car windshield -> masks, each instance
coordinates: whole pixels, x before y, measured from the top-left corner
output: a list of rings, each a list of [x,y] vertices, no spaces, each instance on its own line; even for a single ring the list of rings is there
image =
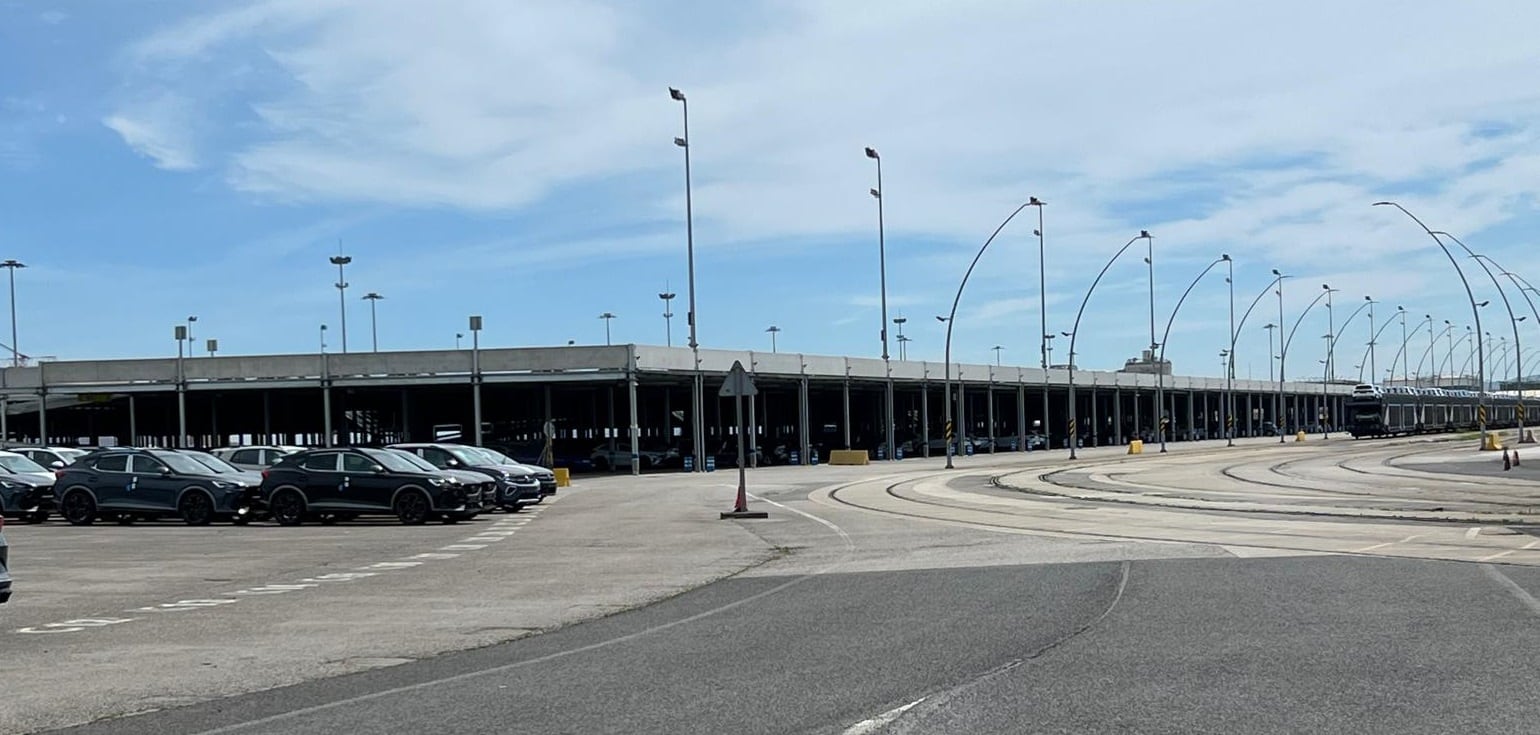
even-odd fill
[[[0,468],[9,473],[45,473],[50,471],[35,462],[23,456],[17,455],[0,456]]]
[[[388,451],[411,464],[421,471],[436,472],[440,471],[435,466],[413,453],[405,450],[392,449]]]
[[[483,459],[483,461],[495,464],[514,464],[513,460],[497,451],[482,447],[470,447],[469,450]]]
[[[495,460],[480,453],[478,448],[466,446],[453,446],[444,448],[464,465],[473,466],[490,464],[496,464]]]
[[[213,471],[201,463],[190,458],[186,455],[167,452],[156,452],[152,455],[166,464],[176,473],[185,474],[206,475]]]
[[[397,452],[382,450],[364,450],[365,454],[377,461],[387,469],[394,472],[421,472],[422,470],[414,464],[401,457]]]
[[[189,457],[213,471],[220,474],[235,474],[243,471],[220,458],[213,455],[201,452],[191,452],[184,455]]]
[[[72,462],[89,453],[84,450],[64,448],[55,451],[65,462]]]

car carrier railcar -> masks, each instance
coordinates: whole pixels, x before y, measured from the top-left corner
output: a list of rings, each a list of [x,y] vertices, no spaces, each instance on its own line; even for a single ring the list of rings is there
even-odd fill
[[[1385,437],[1476,430],[1479,426],[1478,406],[1483,402],[1480,394],[1472,390],[1400,386],[1384,387],[1361,385],[1356,387],[1346,406],[1348,432],[1356,438],[1371,437]],[[1488,429],[1510,428],[1518,425],[1521,408],[1518,396],[1504,393],[1486,393],[1484,397]]]

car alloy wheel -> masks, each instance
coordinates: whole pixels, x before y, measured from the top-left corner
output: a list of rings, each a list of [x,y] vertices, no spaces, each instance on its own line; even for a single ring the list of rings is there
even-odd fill
[[[194,526],[208,525],[212,522],[214,514],[212,502],[206,494],[197,490],[193,490],[184,494],[178,506],[181,517],[187,525]]]
[[[417,525],[425,523],[430,513],[428,498],[421,492],[414,490],[409,490],[401,493],[397,498],[394,504],[394,509],[401,523],[408,525]]]
[[[95,501],[90,497],[89,493],[83,490],[72,490],[65,495],[61,504],[63,515],[70,524],[83,526],[92,524],[96,518],[97,509]]]
[[[303,499],[296,491],[285,489],[276,492],[269,503],[271,516],[277,524],[287,526],[297,526],[301,524],[305,509],[305,503]]]

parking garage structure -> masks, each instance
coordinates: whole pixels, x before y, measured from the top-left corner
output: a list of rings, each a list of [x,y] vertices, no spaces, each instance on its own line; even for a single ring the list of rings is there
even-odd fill
[[[688,456],[697,422],[709,457],[737,451],[732,398],[718,398],[718,390],[735,361],[749,371],[759,393],[744,405],[751,459],[812,465],[833,449],[864,449],[883,460],[883,390],[889,375],[895,383],[895,443],[904,456],[943,454],[944,366],[941,362],[723,350],[699,350],[699,365],[691,349],[629,344],[619,345],[63,361],[0,369],[0,435],[11,444],[181,446],[208,448],[238,444],[379,445],[393,442],[451,440],[503,447],[550,440],[559,466],[602,448],[633,457],[632,467],[643,467],[643,447],[671,447]],[[950,372],[958,435],[973,440],[958,449],[991,452],[1027,447],[1029,436],[1046,436],[1050,448],[1067,447],[1069,370],[954,362]],[[1132,439],[1155,440],[1156,374],[1075,370],[1080,446],[1126,444]],[[1234,380],[1236,437],[1317,429],[1341,416],[1351,385],[1292,382],[1277,382]],[[1225,379],[1209,377],[1164,376],[1170,442],[1224,437]],[[701,373],[703,415],[697,419],[691,410],[695,371]]]

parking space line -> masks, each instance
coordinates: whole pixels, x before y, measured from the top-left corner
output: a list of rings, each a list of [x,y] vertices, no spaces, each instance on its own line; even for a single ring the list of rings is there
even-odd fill
[[[439,551],[467,551],[478,550],[486,548],[486,545],[470,544],[459,543],[440,547]]]

